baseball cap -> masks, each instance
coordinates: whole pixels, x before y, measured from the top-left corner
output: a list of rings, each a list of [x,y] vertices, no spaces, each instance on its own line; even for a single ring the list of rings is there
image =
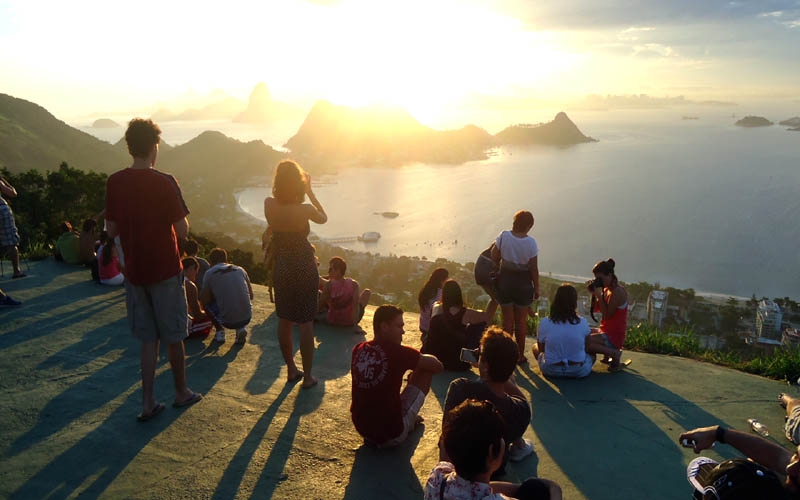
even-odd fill
[[[772,471],[750,460],[740,459],[727,460],[721,463],[706,457],[699,457],[691,461],[687,468],[687,478],[695,489],[694,498],[698,500],[734,500],[755,499],[766,500],[786,498],[786,493],[778,476]]]

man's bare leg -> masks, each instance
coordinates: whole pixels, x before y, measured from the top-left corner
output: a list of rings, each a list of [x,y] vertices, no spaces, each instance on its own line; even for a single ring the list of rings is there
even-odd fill
[[[424,370],[414,370],[411,374],[408,379],[408,384],[414,385],[416,387],[426,395],[429,393],[431,386],[434,373],[430,371]]]
[[[159,349],[159,343],[158,340],[149,342],[142,342],[141,347],[142,398],[142,415],[150,415],[158,403],[155,399],[154,394],[154,386],[155,370],[157,362]]]
[[[17,246],[7,246],[6,249],[6,253],[9,260],[11,261],[13,270],[13,275],[16,276],[22,274],[20,266],[20,261],[19,252]]]
[[[185,351],[183,341],[168,345],[168,356],[173,376],[175,391],[175,402],[179,404],[191,399],[196,395],[188,388],[186,377]]]

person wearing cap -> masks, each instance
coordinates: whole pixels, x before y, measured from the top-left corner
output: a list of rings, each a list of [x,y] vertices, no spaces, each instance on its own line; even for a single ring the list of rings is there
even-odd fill
[[[728,444],[746,456],[748,460],[730,460],[718,463],[704,456],[692,461],[687,468],[687,477],[695,489],[694,498],[701,499],[743,499],[800,498],[800,449],[792,453],[776,443],[760,436],[717,425],[699,428],[680,434],[679,442],[686,441],[697,453],[710,448],[717,442]]]
[[[374,340],[360,343],[353,348],[351,366],[352,390],[351,415],[354,426],[366,443],[384,448],[396,446],[405,441],[409,434],[422,419],[419,412],[430,389],[433,376],[443,371],[443,365],[435,356],[424,354],[413,348],[401,345],[404,332],[403,310],[393,305],[384,304],[377,308],[373,318]],[[405,373],[412,370],[404,390],[400,390]]]

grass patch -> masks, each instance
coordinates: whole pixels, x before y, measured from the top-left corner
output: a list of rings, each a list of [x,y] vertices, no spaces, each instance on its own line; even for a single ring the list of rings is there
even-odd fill
[[[728,367],[778,380],[784,380],[794,383],[800,375],[800,347],[779,347],[771,354],[754,350],[741,351],[737,350],[713,350],[702,347],[696,334],[691,328],[687,327],[669,333],[650,325],[640,324],[628,329],[624,347],[632,351],[678,356]]]

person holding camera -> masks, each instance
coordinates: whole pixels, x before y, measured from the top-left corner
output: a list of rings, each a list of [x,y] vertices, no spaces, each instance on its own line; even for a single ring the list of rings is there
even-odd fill
[[[539,282],[538,256],[539,250],[536,240],[528,235],[534,224],[534,218],[530,211],[518,211],[514,216],[512,230],[500,232],[491,251],[492,260],[500,262],[500,269],[497,279],[497,291],[503,317],[503,329],[514,336],[518,345],[518,364],[525,364],[528,359],[524,356],[527,331],[527,318],[531,304],[538,298],[540,289]]]
[[[491,477],[501,466],[506,451],[504,436],[506,424],[502,416],[492,402],[467,399],[444,414],[443,433],[440,445],[446,452],[448,459],[439,462],[431,472],[425,486],[424,500],[502,500],[512,498],[523,500],[554,500],[563,498],[561,488],[553,481],[537,478],[530,478],[519,484],[508,482],[492,481]]]
[[[594,320],[594,312],[602,313],[602,318],[599,328],[590,335],[587,349],[590,353],[605,354],[601,362],[608,363],[610,371],[618,371],[621,367],[621,351],[624,344],[627,329],[628,299],[627,293],[615,274],[615,261],[610,258],[596,264],[593,268],[594,280],[587,282],[587,289],[592,295],[592,316]]]

